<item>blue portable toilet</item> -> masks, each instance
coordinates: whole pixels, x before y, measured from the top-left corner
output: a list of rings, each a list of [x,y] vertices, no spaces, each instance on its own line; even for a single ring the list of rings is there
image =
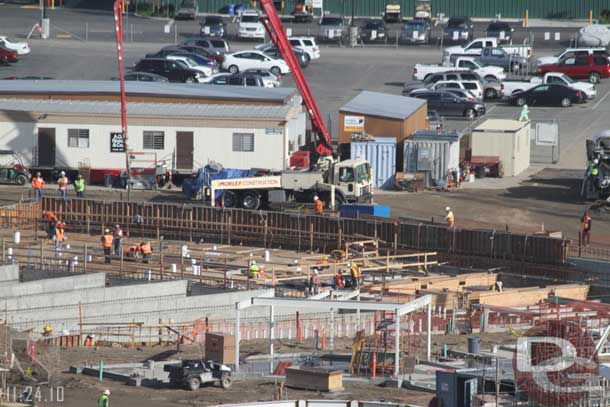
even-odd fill
[[[231,3],[227,5],[228,9],[228,13],[231,17],[235,16],[235,4]]]

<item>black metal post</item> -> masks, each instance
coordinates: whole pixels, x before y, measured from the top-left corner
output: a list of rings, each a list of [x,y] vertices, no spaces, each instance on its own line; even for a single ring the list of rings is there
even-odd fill
[[[349,24],[353,27],[355,26],[354,19],[354,0],[351,0],[351,24]]]

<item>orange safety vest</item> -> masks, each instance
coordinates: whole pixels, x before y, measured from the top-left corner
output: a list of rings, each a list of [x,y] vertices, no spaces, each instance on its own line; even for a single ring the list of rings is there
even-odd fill
[[[141,250],[144,255],[152,254],[152,249],[149,243],[146,243],[140,247]]]
[[[58,182],[59,188],[60,189],[67,189],[68,183],[68,178],[64,176],[64,177],[59,178]]]
[[[113,237],[111,234],[107,234],[103,236],[103,238],[102,243],[104,248],[110,248],[112,247]]]
[[[42,189],[45,183],[44,179],[41,177],[34,177],[31,182],[32,188],[37,189]]]
[[[354,278],[359,278],[361,277],[360,268],[357,266],[353,266],[350,268],[351,276]]]
[[[47,211],[45,215],[45,221],[46,219],[49,223],[50,222],[57,219],[54,213],[50,211]]]
[[[318,214],[322,214],[323,212],[323,204],[321,200],[319,199],[315,201],[315,213]]]
[[[583,218],[583,230],[588,231],[590,227],[590,220],[592,219],[590,216],[586,215]]]
[[[447,222],[448,226],[453,226],[455,221],[455,219],[454,215],[452,211],[449,211],[449,212],[446,217]]]
[[[335,282],[338,288],[339,287],[343,287],[343,279],[341,274],[336,274],[335,277]]]
[[[55,230],[55,238],[57,242],[60,242],[64,240],[64,230],[59,228]]]

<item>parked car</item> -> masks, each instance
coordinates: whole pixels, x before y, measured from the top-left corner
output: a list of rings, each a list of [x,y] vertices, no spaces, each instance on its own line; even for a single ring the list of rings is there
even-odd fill
[[[494,80],[487,80],[475,72],[469,71],[454,71],[456,70],[429,75],[424,81],[414,81],[405,83],[403,89],[403,95],[410,93],[413,89],[429,88],[431,85],[440,81],[451,81],[455,80],[464,81],[478,81],[483,88],[483,92],[485,99],[494,99],[503,96],[503,87],[502,82]]]
[[[480,100],[475,97],[473,93],[465,89],[459,88],[443,87],[442,90],[448,92],[457,96],[464,99],[471,101],[475,101]],[[432,89],[424,88],[414,90],[410,92],[408,96],[413,97],[420,93],[424,92],[428,92],[431,90],[440,90],[442,89],[433,87]]]
[[[222,68],[227,70],[233,74],[253,68],[258,69],[268,69],[275,74],[286,74],[291,71],[285,61],[282,59],[273,58],[260,51],[254,50],[250,50],[248,51],[241,51],[230,54],[226,54],[224,62],[222,64]]]
[[[473,37],[474,25],[469,17],[450,17],[443,31],[443,35],[445,38],[445,40],[454,41],[468,41]]]
[[[13,62],[17,62],[18,60],[16,51],[0,47],[0,62],[4,64],[10,63]]]
[[[567,86],[582,92],[582,95],[588,99],[593,99],[596,95],[596,90],[594,85],[590,83],[574,81],[573,79],[562,73],[554,72],[550,72],[541,77],[537,76],[524,80],[511,80],[503,82],[504,90],[505,95],[511,96],[513,93],[522,92],[541,84],[558,84]]]
[[[325,40],[334,40],[341,39],[346,33],[346,29],[343,18],[341,16],[328,14],[323,16],[320,21],[320,28],[318,38]]]
[[[545,84],[543,85],[539,85],[522,92],[517,92],[510,96],[510,101],[511,103],[518,106],[522,106],[526,104],[530,106],[534,106],[538,105],[543,106],[557,106],[568,107],[575,103],[581,102],[583,98],[580,91],[568,87],[563,85],[555,84]]]
[[[439,81],[432,85],[429,89],[434,90],[441,90],[458,89],[468,91],[479,101],[483,99],[483,89],[481,84],[477,81],[469,81],[450,80],[446,81]]]
[[[139,61],[134,67],[133,71],[149,72],[166,77],[171,82],[194,83],[200,81],[203,76],[200,72],[189,68],[180,61],[174,61],[161,58],[147,58]]]
[[[208,37],[213,37],[224,38],[226,31],[226,25],[223,20],[221,16],[208,16],[200,21],[200,32],[202,36]]]
[[[318,46],[314,37],[306,37],[300,36],[302,37],[289,37],[289,42],[293,47],[297,47],[303,50],[309,56],[310,60],[316,60],[320,58],[320,50]]]
[[[517,46],[513,45],[499,45],[498,39],[493,37],[487,37],[483,38],[477,38],[463,46],[455,46],[445,47],[443,54],[443,60],[448,60],[454,54],[458,54],[481,55],[483,49],[487,47],[501,48],[511,55],[518,55],[529,59],[531,56],[531,46],[525,45],[521,45]]]
[[[218,68],[213,68],[207,65],[202,65],[190,57],[178,54],[171,54],[167,56],[166,55],[166,59],[174,61],[180,61],[184,63],[189,68],[200,72],[207,77],[213,74],[218,72]]]
[[[275,45],[271,44],[263,44],[265,45],[260,45],[256,47],[256,49],[274,58],[279,58],[283,59],[283,57]],[[294,48],[293,46],[293,51],[299,62],[299,64],[302,68],[309,66],[310,59],[308,55],[304,51],[299,48]]]
[[[206,84],[217,85],[243,86],[246,87],[264,87],[265,85],[263,79],[258,75],[250,73],[242,73],[236,74],[224,73],[220,73],[205,79],[202,83]]]
[[[508,23],[501,21],[491,21],[486,30],[486,37],[492,37],[497,38],[499,42],[510,43],[512,38],[512,34],[514,30]]]
[[[359,36],[361,41],[366,42],[376,42],[378,41],[385,42],[387,38],[386,26],[384,21],[380,19],[367,19],[362,26],[360,30]]]
[[[166,77],[159,75],[147,72],[141,72],[135,71],[131,72],[125,74],[124,77],[126,81],[132,81],[153,82],[170,82]],[[119,78],[114,78],[117,79]]]
[[[218,52],[214,52],[204,48],[194,45],[181,45],[177,47],[173,46],[168,47],[171,48],[178,48],[183,52],[187,52],[194,53],[206,58],[212,59],[220,65],[224,59],[224,54]]]
[[[537,58],[535,64],[536,68],[541,65],[555,64],[561,60],[565,59],[569,57],[594,55],[599,56],[603,56],[608,57],[606,48],[600,47],[582,47],[580,48],[569,48],[559,53],[552,56],[548,56],[542,57]]]
[[[183,42],[183,45],[190,46],[195,45],[204,48],[213,53],[220,55],[231,52],[229,44],[224,39],[220,38],[189,38]]]
[[[5,48],[9,50],[15,51],[19,55],[24,55],[28,54],[32,51],[29,46],[26,42],[22,42],[14,41],[5,36],[0,36],[0,47]]]
[[[180,49],[179,52],[173,53],[167,55],[174,55],[188,57],[194,60],[198,65],[209,66],[210,68],[218,70],[219,66],[218,62],[213,59],[199,55],[194,53],[188,52],[186,50]]]
[[[263,25],[260,20],[260,15],[258,11],[249,9],[250,10],[244,10],[238,22],[238,38],[249,38],[264,39],[265,35],[265,29]]]
[[[606,56],[587,55],[583,56],[568,57],[555,64],[540,65],[536,70],[537,75],[543,75],[549,72],[560,72],[565,74],[574,79],[587,79],[594,84],[600,82],[601,78],[608,78],[610,75],[610,62]]]
[[[428,124],[429,129],[433,129],[439,131],[443,129],[443,125],[442,120],[439,114],[434,110],[428,110],[427,114],[427,118]]]
[[[176,15],[176,19],[189,19],[193,20],[196,18],[198,11],[198,0],[183,0],[180,5],[177,11]]]
[[[486,113],[485,106],[482,102],[475,102],[459,98],[459,97],[449,92],[443,91],[431,91],[419,93],[414,97],[427,100],[428,109],[435,110],[442,116],[450,116],[465,117],[469,119],[473,119]]]
[[[430,23],[426,20],[420,19],[415,19],[407,22],[403,27],[400,34],[399,41],[401,43],[410,43],[415,44],[430,43],[431,39],[431,27]]]
[[[274,87],[279,87],[281,83],[281,76],[273,73],[269,70],[261,69],[249,69],[243,72],[245,74],[255,75],[259,76],[262,80],[265,87],[273,88]]]
[[[159,51],[153,54],[146,54],[145,57],[148,58],[165,58],[169,55],[174,54],[185,54],[196,55],[201,58],[203,58],[207,61],[213,61],[217,65],[224,60],[224,56],[216,54],[211,53],[205,49],[197,46],[168,46],[163,48]]]
[[[486,66],[477,61],[475,56],[465,56],[456,59],[453,64],[449,65],[425,64],[415,64],[413,71],[413,79],[422,80],[433,74],[438,73],[452,71],[472,71],[487,79],[503,80],[506,76],[502,68],[493,66]]]

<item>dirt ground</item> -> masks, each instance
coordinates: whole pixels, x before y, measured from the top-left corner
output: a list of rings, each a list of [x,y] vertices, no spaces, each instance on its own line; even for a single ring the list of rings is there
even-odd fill
[[[469,187],[451,192],[435,192],[431,191],[419,193],[389,192],[381,192],[375,196],[375,203],[391,205],[392,216],[420,219],[443,221],[445,206],[451,206],[455,212],[457,226],[473,228],[494,228],[504,230],[508,227],[511,231],[531,233],[544,229],[552,231],[562,231],[566,237],[576,240],[580,226],[580,218],[584,210],[593,204],[580,202],[578,196],[581,183],[582,171],[546,168],[521,181],[516,185],[504,189],[486,188]],[[592,210],[593,223],[591,241],[597,246],[610,246],[610,213],[605,211]],[[163,202],[186,203],[178,187],[171,190],[151,191],[133,191],[130,199]],[[29,197],[30,189],[16,186],[0,185],[0,203],[8,203]],[[86,193],[87,198],[112,200],[128,198],[126,192],[99,187],[89,187]],[[55,194],[55,186],[51,185],[46,189],[46,194]]]
[[[198,357],[202,351],[199,346],[190,345],[182,347],[179,354],[174,347],[115,348],[106,347],[92,348],[48,348],[40,345],[37,350],[37,357],[46,361],[54,359],[51,385],[34,386],[34,394],[39,394],[37,405],[73,407],[94,406],[101,390],[108,388],[112,390],[111,402],[113,406],[152,407],[174,405],[210,405],[272,400],[275,388],[275,379],[256,378],[243,381],[236,381],[230,391],[215,387],[206,387],[195,393],[181,389],[132,387],[106,379],[101,384],[95,377],[68,373],[69,366],[98,366],[102,359],[106,365],[118,363],[141,362],[151,359],[160,360]],[[366,379],[355,381],[345,381],[344,391],[333,393],[324,393],[287,388],[288,399],[384,400],[423,406],[427,405],[433,395],[429,393],[403,389],[388,388],[373,384]],[[438,354],[444,343],[448,344],[450,349],[466,350],[468,337],[461,335],[433,336],[432,354]],[[311,352],[312,343],[297,344],[287,341],[275,341],[276,353]],[[490,349],[492,344],[512,342],[511,335],[504,333],[482,335],[482,350]],[[242,357],[265,352],[268,346],[267,341],[251,341],[242,343]],[[351,338],[342,338],[335,341],[335,353],[351,353]],[[13,387],[18,395],[27,383],[18,375],[13,375],[9,390]],[[418,337],[418,357],[425,357],[425,337]],[[62,402],[50,400],[51,394],[57,395],[62,390],[64,397]]]

